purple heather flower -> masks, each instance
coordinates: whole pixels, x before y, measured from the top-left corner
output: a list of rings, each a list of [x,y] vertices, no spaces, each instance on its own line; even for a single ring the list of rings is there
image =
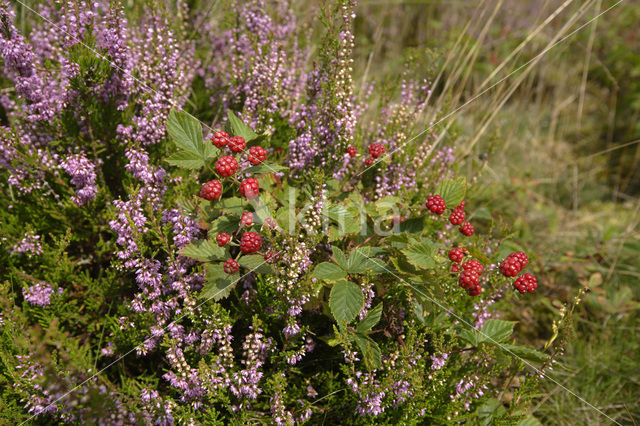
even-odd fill
[[[44,307],[49,305],[51,303],[50,299],[54,292],[50,284],[44,282],[40,282],[30,287],[24,288],[22,290],[25,301],[32,305]]]

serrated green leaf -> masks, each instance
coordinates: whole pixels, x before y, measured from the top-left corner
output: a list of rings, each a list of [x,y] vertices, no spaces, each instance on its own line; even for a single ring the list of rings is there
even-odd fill
[[[231,130],[233,136],[240,136],[244,138],[246,142],[248,142],[258,137],[258,134],[257,134],[230,110],[227,111],[228,122],[230,126]]]
[[[466,178],[463,177],[459,177],[454,179],[444,179],[435,191],[435,193],[441,196],[445,201],[447,207],[454,208],[460,204],[464,200],[466,193]]]
[[[340,327],[351,322],[358,314],[362,309],[364,305],[364,297],[360,288],[357,284],[346,280],[342,280],[333,285],[329,300],[329,305],[332,314]]]
[[[203,159],[204,147],[201,123],[195,118],[189,114],[183,111],[177,111],[172,109],[169,114],[167,121],[167,130],[172,140],[178,148],[199,155]]]
[[[404,221],[399,224],[399,232],[404,233],[409,233],[416,234],[422,232],[425,224],[426,216],[421,216],[414,218],[410,218]]]
[[[228,297],[231,292],[239,280],[239,274],[237,273],[231,275],[227,274],[222,270],[223,266],[222,262],[217,264],[209,264],[207,267],[208,272],[206,277],[207,281],[204,286],[199,295],[199,298],[204,299],[213,299],[216,301]]]
[[[380,215],[384,215],[386,213],[395,209],[397,210],[397,204],[402,203],[399,197],[389,195],[375,202],[375,207],[377,211]]]
[[[207,142],[204,142],[203,157],[206,160],[213,158],[214,158],[220,155],[221,151],[211,143]]]
[[[542,363],[548,360],[549,356],[546,354],[537,350],[521,346],[507,344],[503,344],[499,346],[507,355],[512,356],[516,356],[525,360],[534,362],[538,362]]]
[[[438,250],[431,244],[427,242],[421,242],[423,243],[414,244],[405,249],[400,250],[406,257],[409,263],[421,269],[431,269],[435,267],[436,263],[434,258]]]
[[[541,422],[532,415],[529,414],[518,423],[517,426],[541,426],[542,424]]]
[[[223,259],[225,256],[225,250],[214,242],[209,240],[201,240],[190,244],[182,248],[179,252],[180,255],[196,259],[204,262],[208,262],[219,259]]]
[[[215,207],[219,208],[225,211],[234,215],[240,216],[245,210],[245,202],[241,198],[235,197],[230,197],[226,198],[222,198],[216,202]]]
[[[179,167],[187,169],[198,169],[203,167],[205,163],[199,153],[194,153],[190,151],[181,150],[173,154],[168,158],[165,161],[170,164]]]
[[[342,268],[335,264],[327,262],[322,262],[316,266],[311,276],[313,278],[329,281],[337,281],[341,279],[346,278],[347,274]]]
[[[374,326],[378,323],[381,317],[382,313],[383,304],[381,301],[377,306],[369,311],[367,317],[358,324],[356,328],[358,332],[363,333],[371,331]]]
[[[497,342],[499,343],[507,340],[511,335],[516,322],[514,321],[507,321],[495,319],[488,319],[483,326],[479,335],[479,343],[486,342],[494,343]]]
[[[218,233],[225,232],[231,234],[238,229],[238,220],[230,216],[226,215],[218,218],[212,222],[209,231],[209,237],[214,238]]]
[[[363,360],[367,369],[371,371],[376,369],[381,368],[382,364],[381,359],[381,352],[380,348],[377,343],[370,338],[370,337],[359,334],[355,334],[354,337],[355,341],[363,355]]]
[[[244,173],[256,174],[267,173],[273,173],[285,171],[289,170],[288,167],[283,166],[275,163],[271,163],[263,162],[261,164],[249,167],[241,172]]]
[[[466,328],[459,330],[456,334],[457,336],[467,342],[473,346],[477,346],[480,342],[480,338],[478,332],[475,328]]]
[[[344,253],[340,248],[336,246],[332,246],[333,256],[337,264],[344,269],[347,270],[347,266],[348,266],[346,257]]]
[[[274,272],[273,268],[267,263],[262,255],[246,255],[239,258],[238,261],[239,265],[253,272],[261,274],[273,274]]]
[[[377,274],[387,272],[386,264],[381,259],[374,257],[369,253],[375,253],[378,251],[373,250],[369,247],[361,247],[352,251],[349,256],[346,270],[350,273],[365,273],[369,271]]]

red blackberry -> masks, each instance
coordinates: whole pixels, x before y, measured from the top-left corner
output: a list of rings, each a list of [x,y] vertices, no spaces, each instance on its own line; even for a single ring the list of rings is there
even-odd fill
[[[224,272],[231,275],[239,271],[239,266],[236,260],[232,259],[227,259],[224,264],[223,267]]]
[[[439,195],[430,195],[427,199],[426,206],[430,211],[436,214],[440,215],[444,212],[446,208],[446,204],[444,199]]]
[[[216,241],[219,246],[223,246],[227,244],[231,239],[231,236],[228,234],[224,232],[220,233],[216,236]]]
[[[211,180],[203,185],[200,191],[199,196],[207,200],[219,199],[222,194],[222,187],[221,183],[217,180]]]
[[[214,134],[212,138],[212,142],[216,147],[221,148],[229,143],[229,136],[226,132],[222,131],[219,131]]]
[[[522,294],[527,292],[533,293],[537,288],[537,280],[532,274],[526,273],[516,279],[513,284],[514,288]]]
[[[524,269],[528,263],[528,259],[527,255],[523,252],[521,251],[519,251],[514,253],[510,256],[512,256],[518,260],[522,265],[522,269]]]
[[[459,284],[462,288],[469,289],[474,287],[479,284],[479,275],[476,271],[472,270],[463,270],[460,274],[459,280]]]
[[[255,165],[257,165],[261,163],[266,160],[267,156],[267,151],[263,148],[259,146],[254,146],[249,149],[248,156],[248,161]]]
[[[386,149],[384,145],[380,143],[372,143],[368,148],[369,153],[372,157],[377,158],[381,155],[385,153]]]
[[[448,256],[453,262],[461,262],[464,257],[466,250],[467,249],[461,248],[454,248],[449,251]]]
[[[246,148],[246,142],[244,138],[240,136],[234,136],[229,139],[228,147],[232,152],[236,153],[244,151]]]
[[[454,209],[450,215],[449,220],[451,224],[455,225],[459,225],[463,223],[466,216],[466,214],[464,210],[460,210],[456,208],[457,209]]]
[[[241,251],[246,254],[257,252],[261,247],[261,242],[262,244],[261,237],[257,233],[251,232],[246,232],[241,236],[240,247]]]
[[[275,250],[268,250],[265,255],[264,257],[266,262],[270,264],[274,264],[278,262],[280,259],[280,252]]]
[[[508,277],[515,277],[524,267],[522,260],[528,261],[525,254],[522,252],[513,253],[506,257],[500,265],[500,273]]]
[[[216,161],[215,166],[216,171],[223,177],[229,177],[236,173],[238,169],[238,163],[236,159],[232,156],[222,156]]]
[[[355,157],[357,153],[357,148],[354,146],[350,146],[347,148],[347,152],[351,158]]]
[[[474,229],[472,224],[468,222],[463,222],[460,228],[460,232],[466,236],[470,236],[474,234]]]
[[[478,296],[482,291],[482,287],[478,285],[474,287],[468,289],[468,294],[471,296]]]
[[[253,223],[253,213],[249,212],[246,212],[242,213],[240,221],[241,226],[251,226]]]
[[[465,270],[469,270],[477,272],[478,274],[482,274],[484,268],[480,262],[474,259],[466,262],[462,264],[462,268]]]
[[[253,199],[257,197],[259,193],[259,184],[256,178],[249,178],[241,182],[240,188],[240,193],[248,199]]]
[[[369,166],[373,165],[374,161],[374,158],[372,157],[367,157],[365,160],[365,165]]]
[[[451,272],[459,272],[460,270],[460,264],[458,263],[453,263],[451,266]]]
[[[265,223],[270,229],[274,229],[277,225],[277,224],[276,220],[270,217],[265,219]]]

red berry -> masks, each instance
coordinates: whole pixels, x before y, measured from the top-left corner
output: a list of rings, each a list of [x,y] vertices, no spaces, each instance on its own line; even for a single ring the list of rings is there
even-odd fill
[[[261,247],[262,242],[260,237],[257,233],[251,232],[246,232],[241,236],[240,247],[241,251],[246,254],[257,252]]]
[[[527,292],[533,293],[537,288],[537,280],[532,274],[526,273],[516,279],[513,284],[514,288],[522,294]]]
[[[365,160],[365,165],[369,166],[373,165],[374,161],[374,158],[372,157],[367,157]]]
[[[249,212],[243,212],[240,221],[241,226],[251,226],[253,223],[253,213]]]
[[[481,286],[478,285],[474,287],[468,289],[468,294],[471,296],[478,296],[482,291],[482,290]]]
[[[351,158],[355,157],[357,153],[357,148],[354,146],[349,146],[347,149],[347,153],[349,154]]]
[[[249,178],[241,182],[240,188],[240,193],[248,199],[253,199],[257,197],[259,193],[259,184],[256,178]]]
[[[500,265],[500,273],[508,277],[515,277],[526,265],[528,261],[526,254],[522,252],[513,253],[506,257]]]
[[[455,207],[455,210],[464,210],[464,209],[466,205],[466,201],[464,199],[459,205]]]
[[[448,257],[454,262],[461,262],[463,258],[466,251],[466,249],[462,248],[455,248],[451,250],[450,250],[448,254]]]
[[[377,158],[381,155],[385,153],[386,149],[384,145],[380,143],[372,143],[368,148],[369,153],[372,157]]]
[[[232,259],[227,259],[224,264],[223,267],[224,272],[228,274],[232,274],[236,273],[239,269],[239,266],[236,260]]]
[[[226,132],[222,131],[219,131],[214,134],[212,138],[212,142],[216,147],[220,148],[228,144],[229,142],[229,136]]]
[[[459,280],[459,284],[462,288],[469,289],[474,287],[479,284],[479,275],[476,271],[472,270],[463,270],[460,274]]]
[[[451,267],[451,271],[454,272],[458,272],[460,269],[460,264],[458,263],[453,263]]]
[[[466,236],[470,236],[474,234],[474,229],[472,224],[468,222],[463,222],[460,228],[460,232]]]
[[[265,261],[270,264],[274,264],[278,262],[280,259],[280,252],[275,250],[268,250],[265,255]]]
[[[466,262],[461,265],[464,270],[468,270],[477,272],[478,274],[482,274],[484,268],[480,262],[474,259]]]
[[[460,210],[456,208],[457,209],[454,209],[450,215],[449,220],[451,224],[455,225],[459,225],[463,223],[466,216],[466,214],[464,210]]]
[[[439,215],[443,213],[446,208],[446,204],[444,199],[439,195],[430,195],[427,199],[426,206],[430,211],[434,213]]]
[[[229,141],[228,146],[231,151],[236,153],[244,151],[246,148],[246,142],[244,138],[240,136],[232,136]]]
[[[518,260],[522,265],[522,269],[524,269],[528,263],[528,259],[527,255],[523,252],[521,251],[519,251],[514,253],[510,256],[512,256]]]
[[[223,246],[227,244],[231,239],[231,236],[228,234],[224,232],[220,233],[216,236],[216,241],[219,246]]]
[[[263,148],[259,146],[254,146],[249,149],[248,157],[248,161],[255,165],[257,165],[261,163],[266,160],[267,156],[267,151]]]
[[[277,224],[276,220],[270,217],[265,219],[265,223],[269,228],[274,229],[277,225]]]
[[[238,163],[234,157],[230,156],[222,156],[216,161],[215,168],[220,175],[224,177],[229,177],[236,173],[238,169]]]
[[[222,194],[222,187],[221,183],[217,180],[213,180],[204,184],[201,189],[199,196],[207,200],[219,199]]]

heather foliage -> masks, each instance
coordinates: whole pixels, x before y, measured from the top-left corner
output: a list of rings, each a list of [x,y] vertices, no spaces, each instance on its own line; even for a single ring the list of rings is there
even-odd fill
[[[522,248],[495,229],[490,216],[476,215],[466,197],[474,188],[458,175],[453,149],[437,140],[437,129],[405,146],[416,129],[417,115],[428,105],[429,83],[406,72],[376,92],[372,81],[356,94],[352,67],[354,3],[342,0],[318,10],[321,48],[311,49],[288,4],[258,1],[232,2],[224,22],[209,20],[178,1],[172,10],[150,5],[142,14],[107,1],[54,3],[37,9],[46,20],[34,20],[30,31],[20,32],[15,10],[8,3],[0,5],[0,51],[3,63],[0,130],[1,350],[2,416],[7,420],[115,424],[229,423],[442,423],[479,418],[486,423],[523,421],[539,380],[561,352],[569,315],[563,318],[545,351],[517,345],[512,335],[517,322],[501,318],[501,307],[520,297],[513,288],[514,279],[500,274],[500,262]],[[449,258],[453,247],[464,247],[465,264]],[[432,193],[444,207],[424,205]],[[506,389],[513,395],[507,403],[495,399]],[[529,261],[516,256],[518,274]],[[196,14],[197,27],[190,31],[189,13]]]

